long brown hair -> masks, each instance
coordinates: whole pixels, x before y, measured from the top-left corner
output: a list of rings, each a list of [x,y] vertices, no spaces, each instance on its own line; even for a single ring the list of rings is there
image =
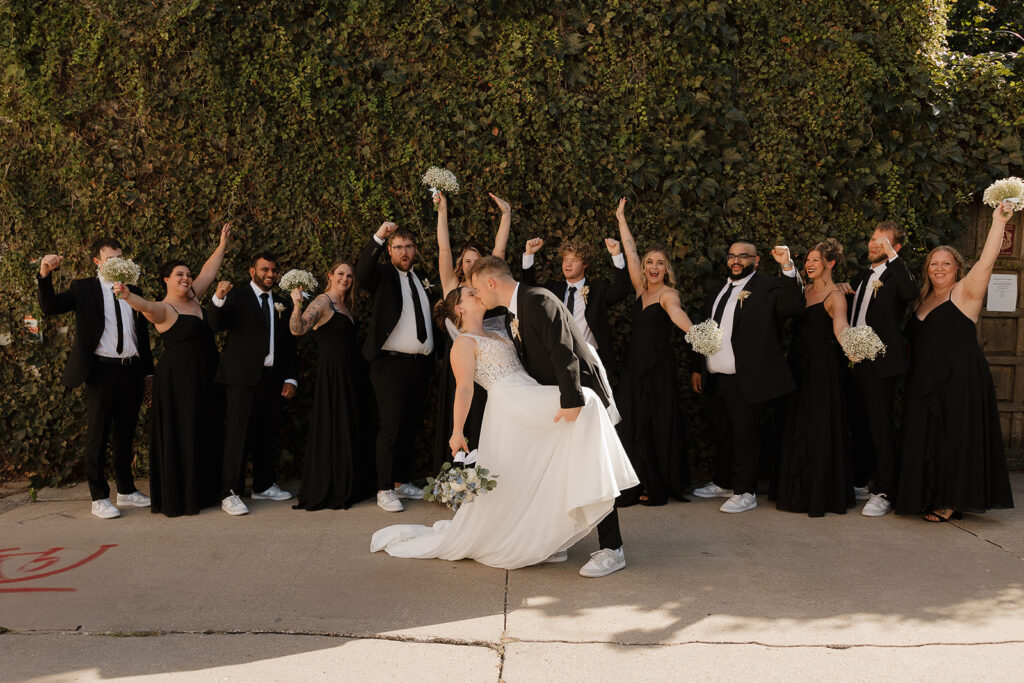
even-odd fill
[[[342,265],[346,265],[352,270],[353,276],[352,284],[346,292],[343,298],[343,302],[350,312],[353,310],[355,285],[355,269],[351,262],[345,259],[336,259],[324,273],[324,293],[326,293],[330,285],[330,276],[336,269]]]
[[[640,260],[640,265],[642,273],[644,290],[648,290],[648,282],[644,265],[648,257],[655,253],[659,253],[664,256],[666,264],[666,274],[664,280],[670,287],[675,288],[676,284],[676,279],[672,265],[666,250],[660,247],[652,247],[647,249]]]
[[[437,302],[434,307],[434,314],[437,325],[442,329],[445,329],[444,319],[451,320],[457,328],[461,330],[462,316],[455,311],[455,307],[461,303],[463,290],[467,287],[463,285],[459,285],[452,289],[446,297],[442,300]]]
[[[945,251],[952,256],[957,265],[957,270],[955,282],[959,282],[966,275],[967,267],[965,259],[959,251],[953,247],[948,245],[941,245],[932,249],[926,256],[923,262],[921,274],[921,288],[916,303],[915,308],[921,304],[927,297],[931,293],[932,287],[928,271],[929,266],[933,256],[940,251]]]
[[[458,258],[455,263],[455,272],[457,280],[460,284],[466,282],[466,276],[463,267],[463,261],[465,256],[468,251],[473,251],[477,253],[480,258],[487,257],[491,252],[482,243],[475,241],[468,241],[462,248]]]

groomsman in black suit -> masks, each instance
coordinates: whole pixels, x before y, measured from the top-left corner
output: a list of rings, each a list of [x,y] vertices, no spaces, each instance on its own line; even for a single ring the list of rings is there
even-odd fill
[[[252,499],[283,501],[293,497],[277,485],[274,463],[282,400],[292,398],[297,390],[298,364],[295,339],[290,332],[288,322],[291,312],[292,300],[275,295],[271,291],[278,279],[277,258],[261,252],[253,258],[249,269],[250,281],[235,288],[228,282],[219,282],[208,313],[209,324],[216,331],[228,331],[214,380],[226,386],[226,410],[222,488],[222,509],[230,515],[246,515],[250,511],[240,498],[244,494],[247,455],[251,454],[253,469]]]
[[[869,268],[862,269],[847,285],[839,285],[847,294],[850,326],[869,325],[886,346],[886,354],[872,361],[863,361],[855,365],[850,374],[856,389],[850,392],[849,408],[854,448],[854,485],[859,498],[868,497],[861,514],[870,517],[884,516],[892,507],[892,498],[896,491],[899,466],[893,419],[893,402],[897,380],[907,369],[907,353],[902,328],[908,305],[919,293],[915,278],[898,254],[907,234],[899,225],[890,220],[878,224],[872,234],[868,247]]]
[[[545,288],[525,286],[515,281],[506,262],[499,257],[489,256],[477,261],[471,270],[470,279],[484,304],[492,309],[501,306],[507,307],[506,326],[526,372],[541,385],[558,386],[560,393],[560,408],[553,420],[575,421],[585,403],[582,387],[592,388],[607,408],[611,402],[611,390],[602,380],[597,363],[579,329],[564,306]],[[590,579],[605,576],[626,567],[617,512],[614,508],[597,526],[600,548],[580,570],[580,574]],[[550,562],[564,561],[567,557],[565,551],[548,558]]]
[[[757,507],[756,495],[760,449],[760,422],[768,403],[794,390],[796,386],[782,347],[782,329],[786,319],[803,313],[804,299],[796,270],[787,247],[774,247],[772,256],[782,269],[782,277],[769,277],[758,274],[759,257],[753,243],[739,240],[730,246],[727,261],[729,276],[722,286],[706,299],[701,320],[715,318],[723,333],[722,349],[706,358],[691,351],[692,366],[703,370],[691,373],[694,392],[709,394],[711,426],[717,447],[713,481],[694,490],[694,495],[704,498],[724,497],[729,499],[720,507],[723,512],[740,513]]]
[[[417,250],[413,234],[391,222],[384,222],[362,250],[356,265],[356,282],[374,298],[368,332],[362,353],[370,365],[370,377],[376,399],[380,421],[376,445],[376,456],[378,487],[377,504],[387,512],[401,512],[404,508],[399,498],[421,498],[423,491],[409,482],[409,470],[415,433],[422,421],[424,402],[434,362],[434,342],[427,283],[412,269]]]
[[[115,436],[114,466],[117,489],[117,506],[148,507],[151,499],[136,489],[131,470],[133,458],[133,440],[143,395],[152,388],[153,364],[146,320],[113,294],[112,285],[98,276],[74,280],[66,291],[55,294],[51,273],[60,267],[63,256],[50,254],[41,258],[38,279],[38,299],[43,313],[49,315],[74,311],[76,315],[76,334],[62,380],[67,387],[86,386],[87,422],[84,462],[92,500],[91,513],[105,519],[120,517],[120,512],[109,499],[110,491],[105,472],[107,442],[112,428]],[[92,261],[99,268],[108,258],[122,256],[122,246],[113,238],[100,238],[91,247]],[[131,285],[130,291],[141,295],[141,290]]]
[[[605,280],[588,278],[586,272],[593,260],[593,250],[586,243],[575,241],[564,242],[559,249],[563,278],[546,282],[541,285],[562,301],[579,328],[585,341],[595,347],[609,377],[617,376],[618,362],[612,339],[608,316],[608,307],[624,300],[631,289],[625,261],[619,242],[613,239],[605,239],[606,246],[612,257],[615,278],[610,282]],[[527,286],[536,286],[535,255],[543,245],[543,239],[535,238],[528,241],[522,259],[522,283]]]

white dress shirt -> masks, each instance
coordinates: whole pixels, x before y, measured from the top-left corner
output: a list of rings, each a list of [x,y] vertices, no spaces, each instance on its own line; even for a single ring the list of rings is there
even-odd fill
[[[511,296],[509,304],[507,310],[511,313],[513,317],[517,317],[518,313],[518,294],[520,283],[516,281],[516,285]]]
[[[857,289],[849,315],[852,317],[856,309],[858,299],[863,298],[857,320],[851,322],[851,326],[861,326],[866,325],[866,318],[868,309],[874,297],[874,291],[873,286],[874,282],[878,281],[887,268],[888,263],[896,259],[890,259],[871,267],[871,275]]]
[[[104,327],[97,347],[94,352],[97,355],[110,358],[130,358],[139,355],[134,320],[134,311],[124,300],[116,299],[112,290],[113,284],[97,275],[102,293],[104,320]],[[116,352],[117,342],[117,323],[115,305],[120,306],[123,332],[121,353]]]
[[[432,326],[429,320],[430,303],[422,284],[413,271],[405,271],[395,268],[399,278],[402,296],[402,310],[398,321],[383,345],[381,350],[414,355],[429,355],[433,350],[433,335]],[[412,299],[416,295],[420,301],[427,337],[424,342],[420,342],[417,336],[417,331],[415,310]]]
[[[270,310],[269,341],[269,352],[265,357],[263,363],[264,367],[273,367],[275,356],[275,327],[278,321],[278,314],[275,308],[275,303],[271,292],[265,292],[250,279],[249,284],[256,297],[258,305],[262,308],[262,295],[267,293]],[[216,307],[220,308],[224,305],[225,299],[214,295],[211,300],[212,304]],[[285,383],[298,387],[297,379],[286,379]]]
[[[717,296],[712,307],[712,313],[716,310],[719,302],[732,285],[729,301],[726,302],[720,326],[723,338],[721,350],[707,358],[708,371],[712,373],[725,374],[736,374],[736,361],[731,340],[736,308],[739,302],[737,296],[749,282],[756,272],[756,271],[738,281],[728,280]],[[797,273],[795,267],[790,271],[782,271],[785,276],[795,278]]]

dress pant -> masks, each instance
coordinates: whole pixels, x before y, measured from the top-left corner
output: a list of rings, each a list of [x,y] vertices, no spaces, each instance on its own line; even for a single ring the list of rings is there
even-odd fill
[[[896,444],[893,422],[893,406],[897,377],[880,377],[864,362],[856,365],[851,372],[853,387],[850,393],[850,417],[854,457],[853,462],[854,485],[860,487],[867,486],[871,479],[870,493],[885,494],[892,500],[896,492],[899,467],[899,454]]]
[[[377,490],[391,490],[396,482],[409,482],[414,439],[417,431],[422,424],[425,399],[434,362],[430,356],[403,354],[383,351],[370,362],[370,377],[378,407],[379,423],[376,445]]]
[[[115,440],[114,455],[114,467],[117,492],[126,495],[136,491],[131,469],[134,456],[133,442],[143,395],[143,381],[137,357],[131,365],[104,362],[97,359],[86,383],[87,423],[84,458],[84,468],[93,501],[110,497],[110,489],[105,474],[106,451],[112,428]]]
[[[610,549],[614,550],[620,548],[623,544],[619,524],[617,510],[613,508],[610,514],[605,517],[597,526],[599,545],[600,549]]]
[[[263,492],[276,482],[274,463],[276,455],[276,442],[283,399],[281,395],[283,381],[269,367],[264,370],[256,386],[239,386],[227,385],[226,390],[226,412],[224,444],[222,499],[234,493],[240,496],[244,494],[247,456],[251,455],[253,466],[253,492]]]
[[[709,407],[711,427],[717,450],[714,466],[713,482],[723,488],[733,490],[734,494],[756,493],[757,489],[760,448],[760,426],[765,407],[765,403],[752,403],[743,398],[737,376],[715,373],[708,376],[711,387]]]

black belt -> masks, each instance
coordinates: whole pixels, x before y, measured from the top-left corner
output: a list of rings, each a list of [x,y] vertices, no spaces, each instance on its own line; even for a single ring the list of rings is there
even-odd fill
[[[99,362],[109,364],[123,366],[132,366],[141,360],[138,355],[125,358],[117,358],[95,355],[95,359]]]
[[[412,358],[426,358],[430,354],[412,354],[392,351],[390,350],[381,350],[381,355],[385,355],[393,357]]]

